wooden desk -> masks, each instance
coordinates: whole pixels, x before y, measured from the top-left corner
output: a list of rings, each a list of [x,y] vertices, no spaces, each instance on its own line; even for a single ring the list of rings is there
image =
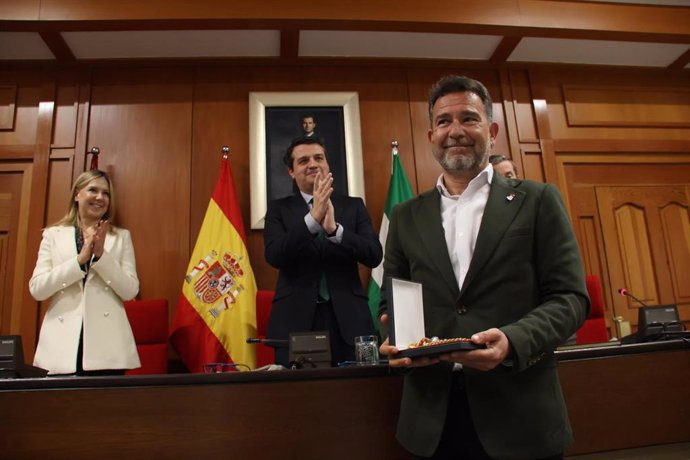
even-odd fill
[[[115,377],[53,378],[0,381],[0,458],[21,459],[174,459],[178,458],[299,459],[410,459],[393,439],[403,378],[390,374],[387,366],[378,367],[250,373]],[[577,442],[567,453],[574,454],[690,440],[690,352],[686,343],[655,344],[559,351],[561,378]]]
[[[579,454],[670,443],[690,441],[690,345],[681,340],[600,348],[588,348],[559,352],[559,373],[576,441],[566,454]]]

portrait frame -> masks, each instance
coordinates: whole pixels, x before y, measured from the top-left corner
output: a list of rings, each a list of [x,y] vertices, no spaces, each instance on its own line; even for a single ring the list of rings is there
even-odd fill
[[[284,107],[307,110],[316,107],[330,107],[342,109],[342,129],[344,142],[345,168],[348,195],[365,199],[359,103],[358,92],[250,92],[249,97],[249,125],[250,141],[249,145],[250,165],[251,229],[263,229],[268,200],[268,176],[269,152],[267,146],[267,125],[266,114],[267,108]],[[285,176],[289,177],[285,166]]]

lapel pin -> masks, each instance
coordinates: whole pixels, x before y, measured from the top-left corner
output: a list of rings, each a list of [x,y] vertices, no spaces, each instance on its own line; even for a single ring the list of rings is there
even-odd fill
[[[506,196],[506,201],[510,202],[514,199],[516,195],[513,193],[510,194]]]

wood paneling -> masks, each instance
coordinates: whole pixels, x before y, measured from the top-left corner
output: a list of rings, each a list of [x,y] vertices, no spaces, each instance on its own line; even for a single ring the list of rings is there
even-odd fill
[[[679,303],[690,304],[690,283],[686,282],[690,268],[690,223],[688,206],[676,202],[666,204],[660,211],[663,238],[665,245],[666,255],[673,288],[674,298]],[[690,196],[687,186],[685,196]]]
[[[690,129],[670,126],[670,122],[682,121],[683,127],[688,125],[687,105],[688,76],[675,76],[671,74],[655,74],[647,72],[625,72],[618,70],[607,72],[589,72],[583,69],[574,69],[570,72],[542,70],[538,72],[539,80],[532,79],[534,97],[546,99],[550,138],[557,139],[623,141],[669,141],[690,139]],[[566,108],[567,104],[577,111],[570,116],[575,116],[575,124],[570,123]],[[652,101],[654,96],[658,98],[647,108],[642,105]],[[564,88],[576,88],[577,91],[564,92]],[[667,109],[664,105],[672,101]],[[540,131],[540,136],[544,138],[544,133]],[[576,98],[571,100],[568,96]]]
[[[11,187],[13,184],[15,189],[17,180],[9,180],[5,174],[0,177],[0,209],[0,334],[8,334],[12,308],[11,301],[11,296],[13,292],[12,285],[12,280],[14,272],[12,264],[16,256],[13,245],[11,243],[10,236],[16,236],[16,222],[17,210],[13,208],[13,204],[20,200],[12,200],[12,193],[7,193],[5,189]],[[10,176],[9,179],[16,179]]]
[[[648,305],[676,303],[682,320],[690,320],[690,306],[685,295],[687,288],[678,286],[677,281],[688,276],[675,271],[688,265],[690,242],[690,234],[682,229],[690,227],[690,215],[688,211],[688,199],[684,186],[633,186],[597,187],[596,192],[612,282],[628,289]],[[640,305],[633,301],[621,298],[614,301],[615,315],[623,317],[634,325],[637,321],[637,311]],[[671,264],[667,254],[672,253],[678,265]],[[675,228],[672,232],[669,228],[670,224]],[[669,251],[679,247],[678,251]]]
[[[0,423],[0,449],[5,457],[15,460],[43,458],[76,460],[87,459],[155,459],[226,458],[274,460],[407,459],[408,455],[394,438],[403,379],[382,366],[356,368],[242,373],[122,377],[60,378],[0,381],[0,407],[4,408]],[[574,455],[661,444],[690,441],[690,407],[685,403],[690,396],[690,352],[677,342],[586,349],[558,352],[560,379],[575,439],[565,454]]]
[[[690,90],[683,88],[673,88],[655,89],[642,87],[594,86],[564,85],[563,90],[568,126],[612,126],[631,127],[635,126],[650,127],[690,127]]]
[[[96,71],[93,77],[87,145],[100,147],[99,167],[110,174],[113,182],[116,224],[131,230],[136,255],[141,298],[166,298],[173,307],[179,294],[189,256],[191,172],[193,75],[183,69],[147,68]]]
[[[75,144],[77,126],[79,102],[79,85],[75,82],[63,82],[61,81],[57,88],[56,101],[56,108],[52,146],[54,148],[74,148]]]
[[[38,106],[41,99],[45,73],[27,70],[10,71],[0,71],[0,80],[5,87],[16,87],[16,96],[13,109],[14,115],[14,126],[10,129],[4,129],[0,131],[0,145],[6,146],[35,145],[38,114]]]
[[[85,27],[96,21],[101,21],[101,27],[115,21],[130,27],[145,21],[157,22],[158,27],[186,24],[190,27],[204,28],[199,23],[219,22],[237,27],[271,28],[280,29],[288,23],[298,27],[320,28],[335,23],[342,28],[367,27],[371,30],[393,30],[410,29],[420,32],[477,31],[513,35],[518,27],[533,35],[588,38],[596,36],[671,40],[675,35],[688,36],[687,25],[690,20],[690,12],[680,7],[655,8],[637,5],[612,5],[572,1],[547,2],[536,0],[485,0],[480,3],[463,0],[461,9],[455,0],[439,0],[432,5],[416,2],[404,2],[404,6],[388,2],[340,2],[336,0],[326,0],[316,3],[284,2],[280,0],[266,0],[262,2],[227,3],[210,0],[200,0],[193,3],[182,1],[150,0],[146,2],[123,0],[116,9],[108,1],[78,0],[43,0],[40,5],[40,16],[32,17],[33,9],[27,11],[27,7],[7,8],[8,17],[39,19],[46,22],[73,21],[72,27]]]
[[[681,442],[689,438],[687,424],[690,419],[690,408],[680,400],[687,400],[690,392],[684,379],[690,378],[690,362],[687,349],[655,353],[643,353],[624,356],[613,356],[603,359],[586,359],[559,363],[559,374],[576,443],[567,450],[568,455],[598,452],[606,458],[601,452],[647,445]]]
[[[12,130],[14,126],[15,116],[15,109],[17,88],[16,85],[2,85],[0,88],[0,130]]]
[[[20,1],[6,1],[0,2],[0,17],[7,20],[38,20],[40,16],[40,10],[41,0],[22,0]]]
[[[32,264],[24,259],[26,252],[31,176],[31,164],[25,163],[0,163],[0,229],[0,334],[19,334],[25,305],[23,300],[24,286],[24,266]],[[26,348],[33,349],[33,343]]]

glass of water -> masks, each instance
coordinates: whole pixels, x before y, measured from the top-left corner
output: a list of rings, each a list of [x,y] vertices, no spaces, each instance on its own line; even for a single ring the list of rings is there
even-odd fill
[[[355,352],[355,358],[358,365],[377,365],[379,361],[378,338],[374,335],[367,335],[363,336],[359,336],[354,338]]]

